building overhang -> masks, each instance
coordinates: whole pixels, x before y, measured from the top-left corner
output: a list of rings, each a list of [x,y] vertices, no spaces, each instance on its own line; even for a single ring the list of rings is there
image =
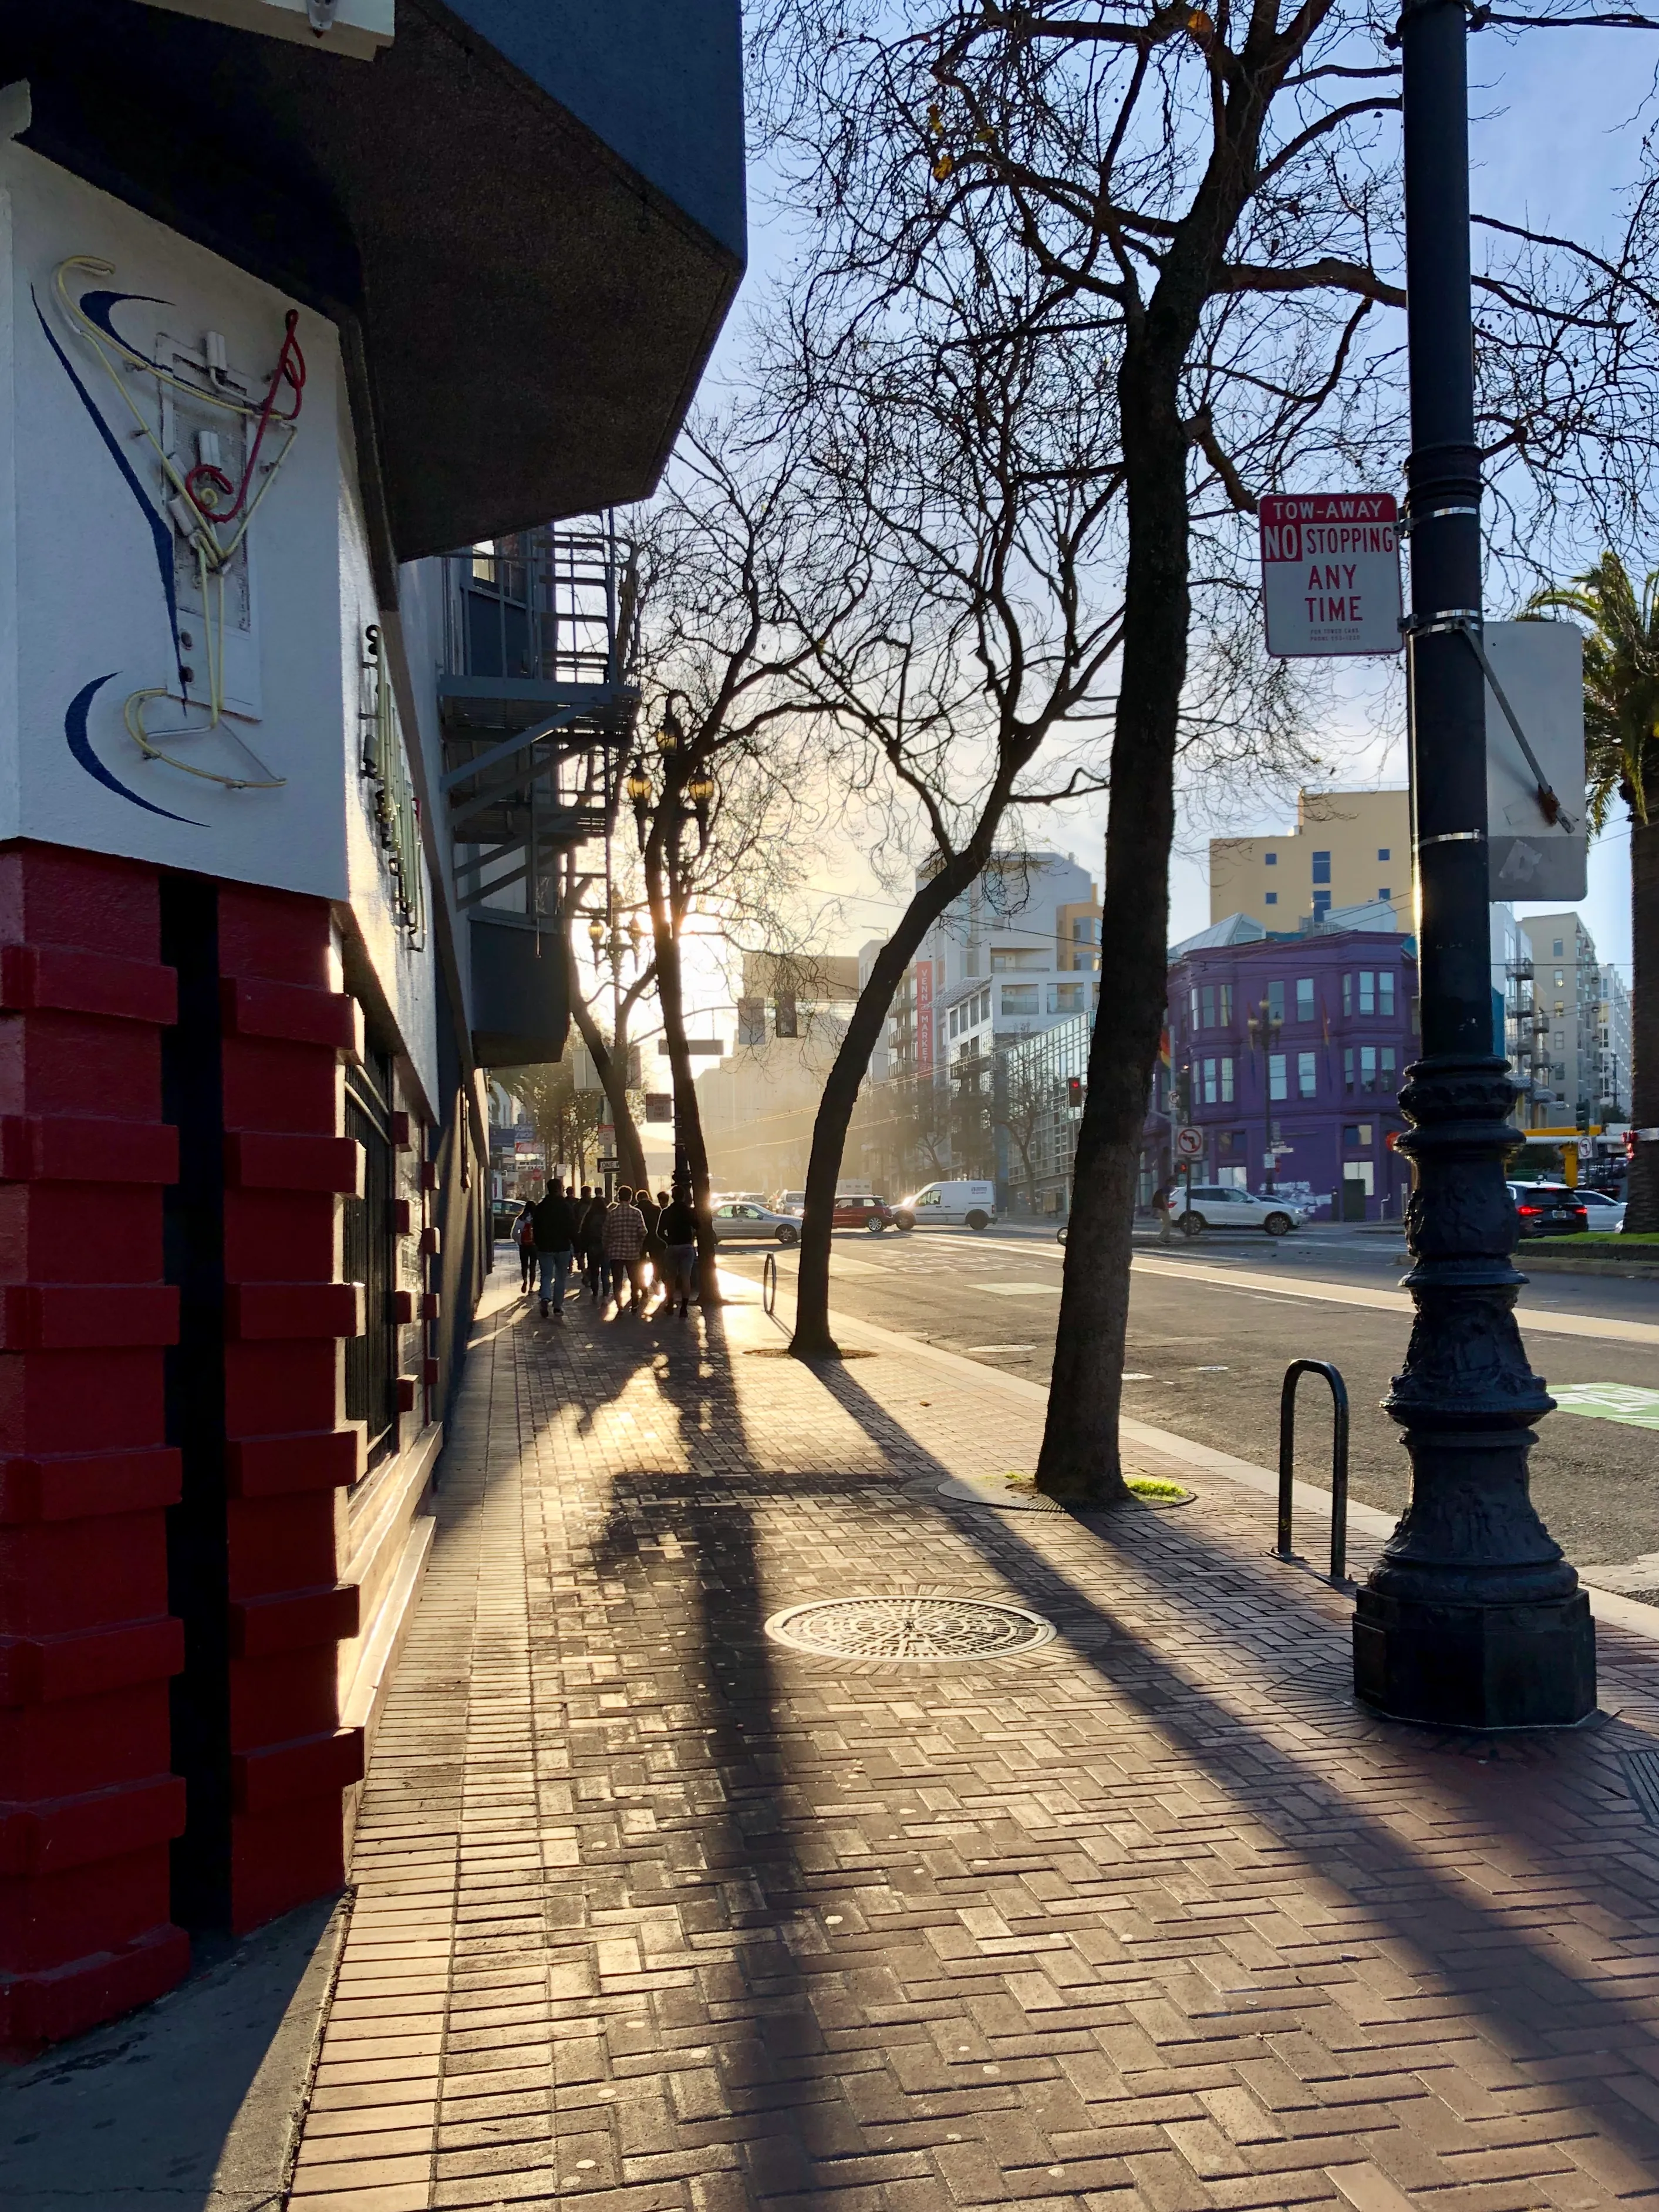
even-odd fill
[[[647,495],[658,479],[745,264],[738,0],[611,0],[603,11],[561,0],[397,0],[395,38],[372,60],[125,0],[0,0],[0,82],[27,80],[32,113],[19,142],[335,319],[344,338],[358,447],[383,582],[390,564]]]

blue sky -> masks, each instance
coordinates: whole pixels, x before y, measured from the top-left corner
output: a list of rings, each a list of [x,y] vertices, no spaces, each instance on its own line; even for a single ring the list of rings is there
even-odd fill
[[[1471,38],[1473,203],[1476,210],[1599,244],[1616,235],[1622,223],[1622,192],[1636,172],[1643,133],[1657,118],[1650,94],[1659,56],[1659,34],[1584,30],[1534,32],[1511,42],[1490,31]],[[1340,763],[1328,784],[1404,783],[1403,705],[1399,688],[1358,672],[1340,687],[1352,701],[1322,736],[1323,749]],[[1589,895],[1583,908],[1601,957],[1629,968],[1629,830],[1617,820],[1591,858]],[[751,173],[751,260],[744,300],[756,302],[766,283],[786,272],[790,253],[787,219],[773,200],[774,178],[758,163]],[[848,947],[885,931],[896,909],[854,851],[825,858],[816,880],[843,884],[849,898],[839,939]],[[1174,942],[1209,921],[1205,848],[1212,823],[1191,818],[1182,830],[1172,872],[1170,934]],[[1054,816],[1037,842],[1070,852],[1097,874],[1101,865],[1103,805]],[[1294,818],[1294,796],[1252,801],[1231,792],[1216,795],[1232,835],[1286,829]],[[714,382],[734,368],[744,317],[741,304],[715,360]],[[1626,549],[1634,568],[1659,567],[1659,515],[1655,515],[1651,543]]]

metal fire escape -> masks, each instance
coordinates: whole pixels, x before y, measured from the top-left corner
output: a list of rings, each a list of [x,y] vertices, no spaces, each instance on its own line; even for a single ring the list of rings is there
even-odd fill
[[[639,694],[625,681],[634,625],[634,588],[609,522],[538,527],[449,556],[447,565],[445,668],[438,684],[445,756],[441,786],[453,844],[457,909],[471,913],[476,1051],[483,1065],[521,1064],[558,1056],[566,1026],[564,919],[557,905],[558,858],[572,848],[603,840],[629,746]]]

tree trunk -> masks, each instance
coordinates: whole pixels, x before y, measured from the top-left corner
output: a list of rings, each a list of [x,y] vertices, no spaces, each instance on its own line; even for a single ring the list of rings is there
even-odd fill
[[[723,1303],[718,1279],[718,1249],[713,1229],[710,1182],[706,1145],[685,1033],[683,981],[678,923],[662,836],[654,832],[647,841],[644,862],[653,935],[658,996],[671,1067],[676,1148],[684,1153],[690,1172],[697,1232],[699,1304],[707,1310]]]
[[[1057,1340],[1036,1483],[1044,1494],[1073,1504],[1103,1504],[1125,1499],[1118,1434],[1139,1146],[1166,1004],[1169,857],[1175,824],[1174,769],[1189,627],[1187,436],[1180,421],[1176,367],[1146,362],[1145,342],[1131,337],[1120,380],[1128,529],[1121,674],[1114,731],[1100,941],[1111,948],[1111,981],[1096,1012],[1078,1149]]]
[[[1659,1127],[1659,814],[1643,823],[1632,809],[1632,933],[1631,1116],[1633,1127],[1650,1130]],[[1659,1234],[1659,1138],[1638,1139],[1627,1177],[1625,1229],[1631,1233]]]
[[[581,991],[574,948],[567,944],[568,994],[574,1017],[611,1110],[618,1165],[618,1179],[635,1188],[644,1185],[646,1176],[642,1145],[629,1110],[627,1092],[627,1042],[625,1027],[620,1030],[614,1054],[605,1044]]]
[[[988,859],[1006,805],[1010,776],[995,783],[972,841],[918,890],[878,958],[857,1002],[823,1089],[815,1121],[806,1180],[794,1331],[789,1349],[797,1358],[840,1357],[829,1322],[829,1275],[835,1194],[848,1128],[863,1079],[904,971],[937,917],[980,873]]]

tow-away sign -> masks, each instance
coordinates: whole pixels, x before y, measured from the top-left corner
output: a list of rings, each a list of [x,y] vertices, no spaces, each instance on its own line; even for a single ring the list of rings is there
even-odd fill
[[[1293,657],[1394,653],[1401,649],[1397,507],[1389,494],[1264,495],[1259,508],[1267,652],[1275,656]]]

